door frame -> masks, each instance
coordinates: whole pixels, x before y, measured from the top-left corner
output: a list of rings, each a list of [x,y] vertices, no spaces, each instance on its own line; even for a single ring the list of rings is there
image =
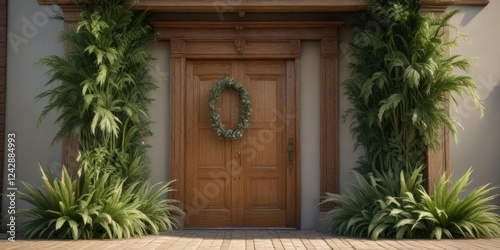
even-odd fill
[[[170,165],[170,179],[176,179],[172,187],[178,192],[173,192],[171,198],[178,200],[184,205],[185,173],[185,136],[186,124],[185,117],[186,97],[185,88],[187,59],[290,59],[294,61],[295,100],[296,122],[295,130],[296,144],[296,152],[294,162],[296,162],[296,185],[297,197],[295,206],[296,228],[300,228],[301,203],[300,194],[300,84],[300,69],[301,41],[316,41],[321,43],[320,70],[320,135],[320,193],[321,197],[326,192],[338,193],[338,123],[339,119],[338,98],[338,59],[339,55],[337,29],[344,23],[340,22],[154,22],[157,40],[164,41],[170,41]],[[334,204],[325,204],[321,206],[322,211],[330,210]],[[180,222],[184,224],[184,217]]]

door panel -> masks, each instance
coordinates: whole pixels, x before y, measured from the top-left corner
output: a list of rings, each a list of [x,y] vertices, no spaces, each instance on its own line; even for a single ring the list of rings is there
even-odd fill
[[[214,227],[230,227],[233,208],[232,199],[231,165],[226,163],[230,160],[231,149],[230,145],[219,139],[210,126],[210,122],[207,105],[210,91],[214,83],[226,76],[231,74],[232,68],[231,62],[199,62],[194,68],[192,63],[187,65],[186,104],[187,115],[186,146],[186,201],[187,224],[191,227],[203,227],[207,221]],[[218,106],[223,122],[227,123],[230,119],[231,106],[230,94],[224,93],[219,99]]]
[[[243,182],[241,187],[244,201],[243,226],[263,226],[286,227],[286,174],[285,155],[286,149],[281,142],[285,140],[285,128],[279,124],[283,122],[275,118],[276,114],[285,112],[286,105],[283,96],[286,89],[286,67],[284,61],[262,63],[258,62],[245,62],[243,66],[243,80],[249,84],[251,93],[256,93],[251,96],[252,106],[255,116],[252,116],[252,124],[247,135],[244,139],[244,151],[241,162]]]
[[[287,77],[287,61],[191,61],[187,62],[186,105],[186,197],[187,227],[295,227],[295,217],[286,216],[295,211],[293,196],[289,192],[296,192],[294,184],[295,172],[288,164],[287,145],[287,133],[287,126],[295,126],[295,122],[285,121],[281,117],[287,117],[286,97],[289,91],[294,91],[294,82],[286,81],[293,78]],[[226,76],[233,77],[244,85],[250,94],[252,105],[252,114],[249,127],[242,138],[232,141],[219,138],[211,128],[208,109],[209,96],[213,86]],[[223,123],[227,126],[236,127],[239,121],[241,106],[239,98],[234,90],[225,90],[219,98],[217,105]]]

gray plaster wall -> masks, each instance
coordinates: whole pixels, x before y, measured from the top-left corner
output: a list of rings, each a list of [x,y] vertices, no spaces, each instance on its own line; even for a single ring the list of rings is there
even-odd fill
[[[450,21],[458,26],[460,31],[468,35],[472,44],[461,41],[458,48],[453,49],[451,53],[471,57],[479,57],[479,64],[471,67],[470,75],[476,80],[477,90],[485,107],[485,113],[483,118],[479,119],[479,113],[469,98],[460,99],[458,108],[450,110],[453,118],[462,125],[463,129],[458,129],[458,143],[451,142],[450,152],[451,156],[451,168],[454,175],[452,179],[456,180],[466,172],[470,167],[474,169],[471,188],[490,183],[494,186],[500,186],[500,46],[500,1],[490,1],[489,5],[482,7],[467,6],[451,7],[463,11]],[[500,198],[496,198],[493,203],[500,206]],[[497,195],[500,190],[496,190]]]
[[[48,68],[33,64],[40,58],[50,55],[63,55],[64,45],[58,42],[58,36],[63,27],[63,22],[48,18],[54,15],[58,8],[51,6],[39,6],[35,0],[9,0],[7,4],[8,21],[7,50],[6,119],[5,130],[6,134],[15,133],[16,156],[15,187],[22,187],[21,181],[32,183],[41,183],[41,176],[38,165],[40,163],[57,171],[61,170],[61,145],[57,143],[52,145],[53,138],[58,131],[58,127],[54,126],[55,114],[50,114],[42,124],[37,128],[36,123],[43,107],[47,104],[47,100],[41,100],[37,102],[36,96],[42,92],[47,78],[44,74]],[[8,206],[7,197],[2,196],[2,215],[6,213]],[[4,163],[4,180],[7,180],[7,152]],[[27,207],[17,198],[16,209]],[[5,193],[7,187],[14,187],[5,182],[3,188]]]
[[[170,119],[169,112],[170,108],[169,89],[170,84],[169,83],[170,70],[169,63],[169,50],[170,46],[168,42],[160,42],[148,45],[148,51],[157,59],[152,70],[152,75],[158,80],[158,88],[149,95],[153,100],[149,109],[149,116],[153,122],[151,125],[153,136],[147,139],[147,142],[150,146],[148,152],[151,162],[151,170],[150,175],[152,183],[163,182],[167,182],[169,179],[169,153],[170,147],[169,143],[170,137],[169,131],[170,125],[169,126]]]
[[[320,102],[319,98],[320,92],[320,46],[319,42],[310,42],[306,43],[302,43],[301,52],[301,65],[300,80],[301,84],[300,101],[300,109],[301,119],[300,123],[301,135],[300,135],[301,149],[301,227],[305,229],[313,229],[318,226],[319,210],[318,206],[320,190],[319,182],[320,176],[320,149],[319,144],[320,136]]]

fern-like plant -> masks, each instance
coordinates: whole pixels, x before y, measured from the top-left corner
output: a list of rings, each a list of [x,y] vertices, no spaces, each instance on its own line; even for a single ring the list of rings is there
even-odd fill
[[[351,127],[358,146],[362,146],[366,153],[359,170],[364,173],[369,172],[374,168],[384,172],[391,168],[411,173],[413,167],[425,164],[426,148],[432,148],[438,143],[441,126],[448,127],[452,135],[456,134],[455,125],[449,114],[447,102],[448,97],[455,103],[455,96],[470,95],[482,113],[483,109],[475,90],[476,85],[471,77],[454,74],[454,69],[469,70],[469,60],[456,55],[448,56],[449,49],[456,45],[457,36],[444,40],[443,35],[446,30],[454,27],[447,22],[459,11],[455,10],[444,13],[440,19],[419,12],[423,0],[397,0],[389,1],[371,0],[368,13],[359,15],[353,26],[354,35],[349,51],[356,60],[351,66],[352,72],[351,77],[344,82],[345,92],[354,107],[348,111],[347,115],[352,115],[353,123]]]
[[[41,94],[37,98],[48,98],[49,102],[40,115],[39,123],[53,110],[61,112],[56,121],[61,127],[54,141],[73,136],[79,139],[80,148],[78,173],[73,181],[64,167],[61,179],[50,177],[42,169],[43,188],[25,182],[27,190],[19,197],[36,207],[22,212],[23,226],[19,229],[26,238],[67,238],[76,239],[132,237],[172,230],[176,224],[173,215],[182,213],[173,200],[166,199],[167,193],[172,192],[171,183],[152,185],[147,181],[148,161],[143,140],[150,135],[147,107],[151,101],[146,94],[157,86],[149,73],[152,57],[145,52],[145,44],[152,39],[152,30],[143,13],[138,14],[133,12],[130,5],[121,0],[89,1],[78,1],[83,9],[81,21],[77,29],[61,33],[62,40],[69,45],[70,50],[65,57],[51,56],[41,59],[40,63],[51,68],[48,72],[50,79],[47,85],[59,84]]]
[[[56,179],[51,172],[46,172],[40,167],[43,183],[43,187],[38,187],[30,183],[23,183],[28,190],[20,193],[20,198],[36,208],[19,211],[20,217],[23,221],[19,229],[25,238],[91,239],[96,238],[124,238],[142,236],[150,233],[157,234],[162,231],[168,231],[173,229],[175,221],[170,218],[173,213],[182,213],[176,205],[176,201],[162,198],[171,191],[171,182],[161,186],[136,182],[124,188],[122,179],[113,177],[108,173],[101,176],[83,177],[73,181],[64,167],[61,179]]]
[[[148,161],[145,153],[144,138],[151,135],[149,128],[150,122],[146,115],[150,99],[147,94],[157,86],[149,72],[153,58],[145,50],[146,43],[152,40],[152,29],[147,21],[145,13],[136,14],[122,0],[109,0],[105,1],[78,1],[83,8],[81,21],[76,30],[66,31],[61,34],[61,40],[69,46],[70,50],[65,57],[49,56],[41,59],[38,63],[51,67],[47,74],[51,76],[46,86],[58,85],[40,94],[37,98],[48,98],[49,102],[40,115],[39,123],[43,121],[47,114],[54,110],[60,112],[56,122],[62,127],[54,139],[56,141],[72,136],[79,138],[81,152],[84,154],[98,148],[105,148],[116,157],[139,159],[139,166],[143,175],[128,176],[128,181],[145,180]],[[120,164],[119,159],[115,168],[120,172],[119,168],[129,164]]]
[[[485,185],[473,190],[463,198],[460,197],[464,191],[471,183],[469,179],[472,172],[470,168],[452,187],[450,179],[443,175],[433,189],[432,196],[427,193],[424,188],[420,188],[421,200],[417,209],[412,211],[418,216],[412,226],[414,228],[421,228],[422,233],[422,237],[439,239],[444,238],[489,238],[500,237],[500,215],[494,211],[500,208],[494,205],[489,205],[486,203],[497,197],[499,193],[492,195],[488,195],[497,188]]]
[[[484,204],[493,198],[486,195],[490,190],[485,186],[473,191],[463,200],[458,200],[458,195],[467,184],[470,172],[460,179],[456,186],[450,190],[448,180],[443,176],[436,188],[434,196],[430,196],[422,186],[422,170],[425,166],[426,150],[437,145],[442,125],[446,126],[452,134],[456,134],[455,125],[448,112],[448,98],[456,104],[455,97],[468,94],[483,114],[483,108],[475,90],[476,86],[472,78],[455,74],[454,69],[469,70],[469,60],[458,56],[448,56],[449,49],[456,45],[456,36],[444,41],[443,36],[447,29],[454,28],[448,22],[458,11],[445,12],[440,19],[419,12],[423,0],[371,0],[367,13],[359,15],[352,27],[354,35],[348,51],[357,61],[350,65],[352,70],[351,78],[344,82],[345,92],[354,107],[346,113],[354,118],[351,128],[359,146],[365,150],[365,155],[358,161],[359,165],[355,171],[358,186],[349,187],[347,195],[327,194],[325,202],[335,202],[340,205],[329,212],[329,231],[342,235],[377,238],[447,238],[494,237],[500,235],[498,215],[491,211],[498,208]]]
[[[347,194],[343,195],[328,193],[327,194],[323,203],[334,202],[339,205],[328,213],[327,221],[329,231],[339,235],[377,239],[380,237],[390,238],[398,236],[396,226],[405,214],[403,213],[398,213],[397,208],[401,206],[400,197],[404,194],[411,196],[416,196],[422,183],[422,167],[417,169],[411,175],[405,176],[402,171],[399,175],[395,173],[388,173],[375,172],[367,177],[354,170],[353,172],[356,177],[357,185],[352,185],[347,188]]]
[[[165,231],[172,231],[180,222],[175,219],[174,215],[182,215],[183,211],[179,207],[179,201],[163,197],[176,190],[171,188],[173,181],[171,181],[164,185],[160,185],[159,183],[152,185],[148,182],[144,183],[135,193],[137,199],[140,205],[137,209],[148,217],[147,233],[158,234]]]
[[[432,196],[428,194],[422,185],[421,167],[412,174],[406,177],[402,172],[400,176],[400,190],[396,192],[384,188],[387,178],[377,178],[370,176],[368,180],[358,173],[354,172],[358,182],[358,186],[351,186],[347,191],[347,195],[327,194],[327,198],[323,202],[336,202],[340,206],[329,212],[328,225],[331,232],[341,235],[371,238],[375,240],[381,238],[429,238],[434,239],[451,238],[489,238],[500,237],[500,216],[494,211],[499,209],[499,206],[485,204],[495,198],[498,194],[489,195],[496,189],[485,185],[478,188],[461,198],[465,190],[470,184],[471,169],[452,186],[450,179],[443,174],[439,181],[435,185]],[[397,193],[397,195],[390,195],[390,193]]]

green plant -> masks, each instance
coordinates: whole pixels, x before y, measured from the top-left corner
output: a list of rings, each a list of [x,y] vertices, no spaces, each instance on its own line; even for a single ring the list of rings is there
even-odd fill
[[[422,166],[407,177],[401,172],[398,179],[396,173],[390,172],[389,173],[375,172],[366,177],[356,171],[353,171],[357,181],[357,186],[352,185],[347,188],[347,194],[343,195],[328,193],[327,194],[323,203],[334,202],[339,205],[329,212],[328,221],[328,230],[336,234],[348,236],[363,237],[370,237],[376,240],[379,236],[386,237],[392,237],[396,235],[395,225],[398,223],[398,216],[390,216],[395,203],[399,204],[397,200],[400,200],[400,194],[408,193],[410,195],[417,194],[422,182]]]
[[[452,186],[450,179],[443,174],[435,186],[432,196],[427,193],[422,185],[421,167],[408,177],[401,173],[398,193],[383,187],[390,183],[394,183],[398,180],[370,176],[368,180],[358,173],[354,172],[359,186],[351,186],[347,191],[347,195],[328,194],[323,202],[335,202],[340,205],[331,211],[328,218],[329,230],[336,234],[359,237],[369,237],[375,240],[379,238],[433,238],[437,239],[448,238],[487,238],[500,237],[500,216],[493,211],[500,209],[498,206],[485,204],[493,199],[499,194],[487,195],[497,188],[490,188],[486,185],[480,187],[461,198],[459,197],[470,183],[471,169]],[[391,196],[390,193],[397,193]]]
[[[60,84],[40,94],[38,98],[49,98],[49,103],[40,114],[39,123],[53,110],[61,112],[56,121],[61,127],[54,141],[76,135],[80,143],[80,149],[84,154],[99,148],[106,148],[110,153],[110,157],[118,158],[118,161],[108,160],[118,172],[120,167],[129,166],[127,160],[119,160],[127,158],[135,160],[139,158],[138,164],[144,175],[128,176],[128,181],[145,180],[148,161],[145,153],[144,138],[151,135],[149,128],[150,121],[147,117],[147,107],[151,100],[148,96],[148,92],[158,87],[149,72],[153,58],[145,50],[146,43],[152,40],[152,29],[147,22],[145,13],[135,14],[122,0],[95,1],[79,1],[83,8],[82,19],[77,29],[61,33],[61,40],[69,46],[70,50],[65,57],[49,56],[41,59],[39,63],[50,67],[48,85],[61,82]]]
[[[158,184],[151,185],[147,182],[141,186],[136,192],[136,198],[139,202],[140,205],[138,209],[149,218],[149,222],[147,229],[149,233],[157,234],[163,231],[170,231],[180,224],[172,215],[182,215],[183,211],[177,206],[179,201],[171,199],[166,199],[164,196],[174,191],[171,187],[173,180],[168,183],[161,186]]]
[[[64,167],[61,179],[55,178],[53,174],[45,171],[40,166],[43,182],[43,187],[38,187],[29,183],[23,183],[28,191],[20,193],[20,198],[36,208],[19,211],[23,222],[18,230],[27,238],[91,239],[96,238],[116,238],[141,236],[150,233],[157,234],[161,231],[173,230],[175,221],[170,217],[176,213],[182,213],[173,200],[165,199],[161,197],[173,191],[171,187],[171,182],[161,186],[137,182],[124,189],[124,181],[119,178],[115,178],[107,173],[101,176],[83,177],[73,181]]]
[[[360,172],[371,172],[373,167],[383,172],[390,168],[411,172],[413,167],[424,165],[426,148],[433,148],[438,142],[441,126],[444,125],[450,129],[452,136],[456,134],[455,125],[449,115],[447,101],[449,97],[455,103],[455,96],[460,96],[466,93],[470,95],[482,113],[482,106],[475,91],[476,86],[472,78],[455,74],[454,69],[468,70],[469,60],[455,55],[447,56],[449,49],[456,45],[457,37],[451,37],[447,42],[442,37],[447,28],[454,28],[448,22],[457,12],[456,10],[447,12],[439,19],[419,13],[422,0],[405,1],[401,0],[385,1],[374,0],[370,3],[368,13],[359,15],[353,26],[354,36],[348,51],[357,61],[351,65],[351,78],[344,82],[345,92],[354,107],[346,113],[353,116],[352,131],[357,141],[357,146],[362,146],[367,154],[360,165]]]
[[[487,184],[473,190],[463,198],[460,197],[466,187],[472,182],[468,181],[473,170],[469,169],[457,182],[455,185],[451,186],[450,179],[443,175],[434,187],[431,197],[423,188],[420,187],[421,199],[417,210],[412,211],[418,215],[418,219],[414,221],[412,227],[417,228],[422,228],[423,233],[423,237],[435,238],[439,239],[443,238],[487,238],[500,237],[500,216],[493,211],[500,209],[498,206],[490,205],[485,204],[493,199],[499,194],[487,195],[497,188],[492,188]]]
[[[81,164],[81,169],[79,170],[87,175],[91,173],[97,174],[97,172],[108,173],[112,173],[114,177],[119,177],[125,181],[125,187],[128,187],[132,183],[145,179],[144,175],[146,175],[143,164],[141,166],[142,156],[135,156],[135,158],[125,153],[116,150],[110,151],[106,148],[101,147],[86,151],[80,154],[78,158]]]
[[[165,185],[151,185],[147,180],[149,163],[143,139],[151,134],[149,127],[150,121],[147,115],[147,107],[151,100],[148,96],[149,91],[157,87],[149,72],[153,58],[145,51],[146,42],[152,40],[152,31],[144,13],[137,14],[132,11],[130,5],[121,0],[91,1],[77,1],[83,9],[81,21],[77,29],[61,33],[61,38],[71,49],[65,57],[53,56],[43,58],[38,62],[50,67],[48,85],[55,83],[61,84],[40,94],[38,98],[49,98],[49,103],[40,114],[39,123],[52,111],[61,111],[56,121],[61,127],[54,141],[72,136],[79,140],[79,170],[72,180],[65,168],[61,180],[48,175],[42,169],[43,189],[25,182],[27,192],[21,194],[21,198],[36,207],[22,212],[24,222],[20,230],[27,237],[87,239],[92,238],[114,238],[131,237],[173,229],[175,225],[174,213],[182,213],[173,200],[165,199],[171,189],[171,181]]]
[[[371,0],[367,13],[360,14],[352,26],[354,35],[348,51],[357,61],[351,64],[351,78],[344,82],[345,93],[354,107],[347,112],[345,117],[352,116],[353,122],[351,129],[357,141],[356,147],[362,146],[366,154],[359,159],[355,173],[358,185],[349,188],[346,196],[334,194],[327,194],[325,202],[336,202],[340,205],[329,213],[330,231],[343,235],[377,238],[416,238],[427,237],[440,239],[444,233],[447,237],[491,237],[499,234],[498,229],[499,225],[498,216],[490,212],[496,208],[483,204],[492,197],[484,197],[489,190],[484,187],[475,190],[461,203],[456,196],[467,182],[469,171],[451,192],[444,187],[449,183],[443,177],[437,186],[434,196],[429,196],[422,186],[421,172],[425,165],[427,149],[435,147],[439,140],[439,134],[444,124],[455,137],[455,125],[449,115],[448,99],[456,104],[455,97],[468,94],[483,114],[483,107],[475,90],[476,86],[472,78],[454,74],[455,69],[467,71],[469,67],[469,60],[456,55],[448,56],[449,49],[456,45],[457,37],[451,37],[448,41],[442,38],[447,29],[456,28],[447,23],[458,11],[445,12],[440,19],[419,13],[423,0]],[[479,212],[485,216],[479,217]]]
[[[43,237],[59,237],[61,238],[68,237],[79,238],[79,219],[68,219],[76,214],[79,207],[75,197],[75,189],[76,182],[72,180],[64,168],[61,180],[57,180],[51,183],[48,176],[40,166],[42,174],[42,178],[46,194],[31,183],[23,183],[27,189],[27,193],[19,192],[21,199],[35,206],[35,209],[20,211],[19,213],[26,222],[21,224],[20,231],[25,237],[30,238],[36,235]],[[60,230],[57,234],[54,229],[62,226],[57,222],[60,217],[67,223],[67,227]],[[53,179],[53,174],[50,174],[51,179]]]

